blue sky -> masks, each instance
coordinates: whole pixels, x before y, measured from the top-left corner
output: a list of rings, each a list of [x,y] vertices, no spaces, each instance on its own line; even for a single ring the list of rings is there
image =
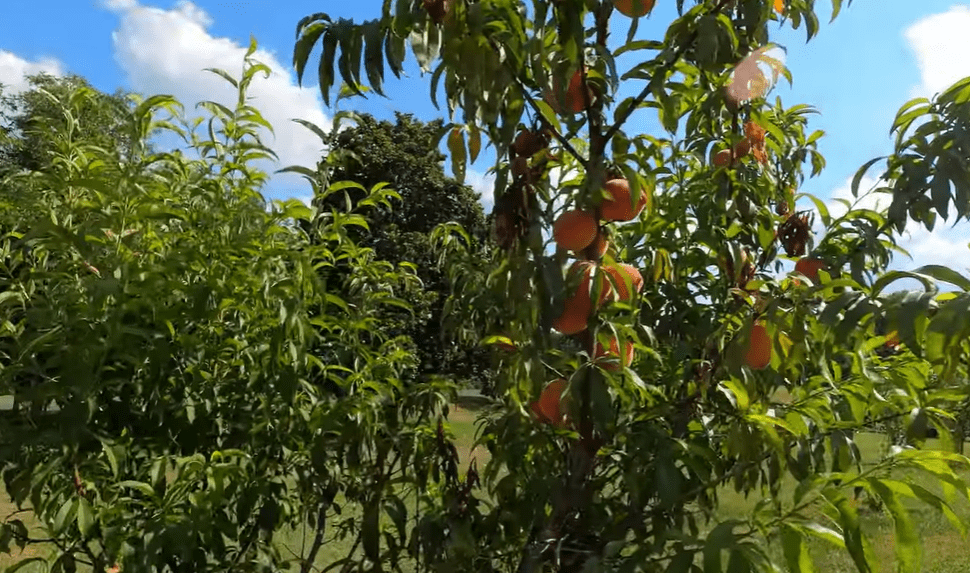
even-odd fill
[[[275,71],[269,80],[257,79],[251,92],[257,105],[276,127],[276,138],[267,140],[281,156],[281,165],[313,165],[322,150],[314,135],[287,119],[300,117],[328,127],[333,110],[324,107],[317,91],[314,69],[319,51],[313,52],[304,88],[298,88],[291,63],[296,21],[317,11],[360,20],[379,16],[382,0],[290,0],[283,2],[132,0],[45,0],[9,3],[0,22],[0,82],[17,91],[26,72],[75,73],[88,79],[97,88],[111,93],[118,87],[147,94],[168,93],[177,96],[189,110],[202,98],[233,103],[231,86],[201,68],[220,67],[237,76],[250,33],[256,36],[260,49],[256,56]],[[806,45],[804,30],[781,29],[772,39],[787,47],[787,64],[795,79],[792,88],[783,80],[771,95],[780,95],[786,106],[808,102],[822,113],[812,118],[809,128],[827,132],[819,146],[829,165],[820,177],[807,181],[801,190],[824,198],[849,197],[848,182],[862,162],[891,151],[890,126],[897,107],[915,95],[931,95],[970,73],[970,5],[944,0],[854,0],[831,25],[827,23],[831,10],[829,0],[815,2],[823,23],[819,35]],[[408,57],[408,78],[397,80],[388,74],[386,100],[377,96],[345,101],[341,105],[389,119],[399,109],[429,121],[444,114],[430,104],[428,76],[422,77],[413,58]],[[909,268],[928,263],[946,264],[965,273],[970,233],[966,223],[929,234],[912,225],[903,243],[916,260],[897,257],[894,268]],[[675,0],[658,0],[656,9],[640,26],[638,37],[660,38],[675,15]],[[275,176],[266,191],[270,197],[306,197],[310,189],[297,177]],[[487,209],[491,204],[490,180],[485,174],[495,156],[486,152],[471,169],[468,179],[482,194]],[[628,20],[617,14],[614,40],[625,37]],[[654,123],[641,116],[642,125],[630,125],[630,131],[652,130]],[[629,85],[625,92],[634,94],[641,86]]]

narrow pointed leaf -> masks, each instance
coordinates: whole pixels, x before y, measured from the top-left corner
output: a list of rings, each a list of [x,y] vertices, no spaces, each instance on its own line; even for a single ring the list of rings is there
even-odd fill
[[[329,22],[316,22],[298,32],[298,39],[294,47],[293,62],[297,75],[298,85],[302,86],[302,80],[305,69],[310,53],[322,34],[328,29]]]
[[[462,130],[459,128],[453,128],[450,133],[447,144],[451,155],[451,163],[454,176],[460,183],[464,183],[464,179],[466,164],[466,149]]]
[[[879,479],[869,479],[868,483],[882,501],[893,519],[895,530],[895,552],[900,573],[914,573],[918,571],[921,558],[921,544],[914,525],[908,511],[893,490],[885,485]]]
[[[365,68],[370,86],[378,95],[385,96],[382,87],[384,79],[384,67],[383,50],[384,36],[378,21],[373,21],[365,25],[364,31],[365,45]]]
[[[336,53],[337,43],[338,38],[332,30],[328,30],[323,40],[323,49],[318,68],[319,88],[325,105],[330,106],[330,91],[334,83],[334,61]]]

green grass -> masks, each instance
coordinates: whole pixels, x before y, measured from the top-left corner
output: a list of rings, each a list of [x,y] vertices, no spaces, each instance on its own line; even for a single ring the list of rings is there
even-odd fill
[[[32,537],[43,537],[43,532],[40,528],[40,524],[29,511],[14,514],[18,510],[0,485],[0,519],[19,519],[23,521]],[[22,560],[39,556],[45,556],[49,550],[49,546],[39,544],[27,546],[22,552],[16,545],[11,547],[12,554],[0,553],[0,571]],[[30,569],[26,568],[22,571],[29,573]]]
[[[923,541],[923,573],[970,573],[970,540],[964,540],[942,515],[931,509],[914,503],[912,515]],[[462,397],[449,414],[448,425],[455,435],[462,471],[466,470],[471,459],[476,457],[480,470],[488,458],[488,453],[480,448],[472,453],[476,426],[476,415],[483,402],[472,397]],[[862,503],[859,508],[865,530],[872,540],[881,571],[888,573],[896,570],[894,550],[893,524],[885,514]],[[819,542],[810,545],[816,570],[826,573],[848,573],[857,570],[847,553]],[[728,486],[719,491],[718,519],[745,518],[760,499],[760,494],[754,493],[746,498]],[[316,561],[318,566],[323,566],[347,555],[352,546],[353,538],[337,539],[333,528],[328,528],[327,536]],[[304,544],[308,550],[312,537],[312,532],[301,529],[280,532],[278,543],[285,556],[299,555]],[[865,459],[877,459],[885,446],[885,437],[875,434],[858,434],[855,439]],[[21,554],[18,550],[12,555],[0,554],[0,570],[26,557],[45,554],[46,548],[34,545]],[[953,508],[964,522],[970,523],[970,504],[963,502]],[[16,509],[3,494],[0,498],[0,517],[5,517]],[[347,517],[359,519],[359,512],[347,506],[342,516],[331,519],[330,526]],[[789,478],[783,485],[781,499],[790,500],[794,482]],[[28,512],[19,516],[39,536],[37,523]],[[781,560],[781,549],[773,546],[771,552]],[[940,445],[932,439],[926,447],[935,448]],[[405,571],[412,570],[405,564]]]
[[[458,402],[450,408],[447,425],[455,436],[455,444],[459,454],[460,474],[466,473],[472,458],[476,459],[480,471],[490,457],[487,451],[480,447],[472,452],[476,431],[477,412],[487,400],[474,396],[460,396]],[[325,566],[347,556],[353,545],[353,536],[337,540],[335,531],[329,530],[316,560],[317,566]],[[309,549],[313,536],[312,532],[300,530],[283,531],[279,544],[285,556],[303,555],[303,548]],[[348,507],[340,519],[350,516],[359,519],[362,513],[355,508]],[[413,507],[414,496],[405,494],[403,498],[409,510]],[[405,572],[413,570],[411,564],[405,562],[401,567]],[[336,503],[342,503],[342,496],[338,496]]]

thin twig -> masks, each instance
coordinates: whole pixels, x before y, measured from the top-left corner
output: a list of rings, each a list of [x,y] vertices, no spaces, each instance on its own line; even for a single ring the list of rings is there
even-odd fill
[[[328,504],[321,504],[318,515],[314,539],[309,554],[302,560],[301,569],[301,573],[309,573],[314,566],[317,554],[323,543],[326,526],[326,515],[328,508]]]
[[[604,144],[608,142],[617,132],[633,112],[646,98],[650,93],[650,82],[643,89],[639,95],[635,97],[632,103],[620,115],[612,126],[607,131],[604,137]],[[695,29],[687,40],[677,49],[666,63],[662,65],[658,71],[654,73],[654,78],[658,74],[662,73],[665,77],[672,67],[689,48],[693,46],[699,35],[699,29]],[[722,0],[711,10],[711,14],[720,12],[730,0]],[[651,83],[655,80],[651,79]]]

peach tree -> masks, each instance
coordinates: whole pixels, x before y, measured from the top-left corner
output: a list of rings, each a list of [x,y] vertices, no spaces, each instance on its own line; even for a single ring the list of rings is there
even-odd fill
[[[48,99],[45,113],[31,119],[31,136],[41,150],[37,165],[6,174],[0,182],[0,194],[21,203],[0,202],[0,397],[0,473],[18,512],[0,517],[0,551],[31,548],[10,570],[89,571],[276,571],[293,566],[306,573],[318,562],[325,535],[350,536],[369,553],[374,551],[379,513],[402,506],[400,487],[432,487],[444,451],[435,422],[451,386],[437,381],[404,388],[399,377],[415,361],[399,339],[385,335],[377,316],[388,305],[407,306],[395,295],[416,281],[412,271],[380,262],[349,239],[349,230],[367,223],[359,213],[337,209],[315,213],[298,200],[268,202],[260,193],[268,175],[248,164],[275,156],[258,135],[270,126],[246,99],[250,83],[269,68],[252,60],[257,45],[252,40],[240,79],[215,69],[239,94],[235,108],[209,101],[199,104],[209,117],[186,121],[176,99],[163,95],[136,99],[121,123],[129,144],[124,153],[84,134],[99,99],[91,88],[78,84],[58,94],[42,90],[35,96]],[[178,149],[155,151],[145,143],[159,131],[181,135],[196,159]],[[366,191],[365,203],[386,205],[395,192],[380,184]],[[324,192],[336,193],[357,183],[332,181]],[[290,167],[318,185],[310,169]],[[286,542],[304,531],[304,542]],[[36,527],[24,515],[31,510]]]
[[[882,506],[894,523],[896,554],[902,571],[919,571],[920,542],[908,505],[912,499],[938,509],[962,529],[949,504],[970,491],[954,469],[968,465],[960,454],[922,449],[929,426],[948,437],[950,407],[965,399],[968,279],[942,266],[887,272],[898,234],[910,219],[932,228],[936,217],[964,219],[970,208],[966,158],[970,81],[961,82],[934,99],[907,102],[892,127],[897,138],[893,155],[868,161],[853,178],[853,194],[871,166],[886,160],[876,193],[891,194],[892,206],[882,211],[852,206],[834,217],[821,200],[796,190],[826,165],[815,146],[823,133],[806,131],[812,106],[768,99],[773,84],[790,74],[777,57],[769,32],[781,24],[815,35],[820,25],[811,0],[676,0],[677,14],[661,38],[646,38],[637,31],[654,0],[386,0],[380,15],[361,23],[314,13],[298,22],[293,64],[302,79],[313,48],[321,45],[317,75],[325,102],[339,79],[345,91],[382,93],[386,68],[399,77],[409,49],[430,80],[430,98],[448,111],[445,136],[456,176],[489,145],[495,150],[495,265],[466,265],[463,253],[476,247],[456,225],[439,227],[437,239],[455,289],[449,304],[460,335],[494,345],[502,364],[497,400],[484,418],[478,439],[490,456],[480,473],[474,465],[463,482],[422,500],[436,511],[414,517],[411,553],[432,571],[728,571],[813,570],[810,548],[822,543],[844,548],[860,571],[872,571],[875,557],[853,496],[864,495]],[[899,421],[909,435],[907,446],[888,450],[881,459],[863,459],[854,434]],[[727,489],[762,498],[744,518],[726,519],[718,512],[719,498]],[[923,291],[887,292],[902,277],[921,281]],[[939,294],[939,281],[955,285],[958,291]],[[824,229],[817,238],[811,230],[817,216]],[[816,208],[798,211],[797,199]],[[844,3],[834,0],[833,19]]]

